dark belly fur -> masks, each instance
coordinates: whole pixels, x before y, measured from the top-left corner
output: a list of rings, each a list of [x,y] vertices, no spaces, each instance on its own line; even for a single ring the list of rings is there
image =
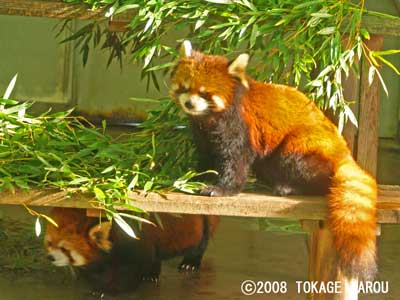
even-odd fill
[[[312,154],[303,155],[297,154],[283,154],[278,147],[272,154],[266,157],[256,159],[253,165],[253,170],[258,180],[260,180],[272,186],[274,194],[281,195],[298,194],[323,195],[327,193],[330,185],[330,178],[333,172],[332,166],[327,160]]]

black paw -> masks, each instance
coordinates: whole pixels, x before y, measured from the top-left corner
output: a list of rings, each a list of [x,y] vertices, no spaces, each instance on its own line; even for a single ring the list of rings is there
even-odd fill
[[[178,271],[181,272],[195,272],[199,270],[200,266],[200,264],[192,265],[194,264],[189,264],[181,263],[178,267]]]
[[[201,263],[201,256],[188,256],[190,257],[185,257],[178,267],[178,271],[181,272],[195,272],[199,270]]]
[[[224,189],[218,186],[212,185],[208,185],[202,189],[200,193],[201,195],[205,196],[216,197],[227,196],[231,196],[237,194],[237,192]]]
[[[152,282],[156,285],[154,286],[159,286],[160,280],[158,276],[154,276],[148,275],[149,276],[144,276],[142,277],[142,281]]]

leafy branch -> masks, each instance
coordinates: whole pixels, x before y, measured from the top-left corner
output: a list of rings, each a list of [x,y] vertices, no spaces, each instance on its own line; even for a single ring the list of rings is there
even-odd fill
[[[370,51],[364,42],[369,39],[369,32],[362,26],[361,21],[364,14],[370,15],[383,14],[364,10],[364,0],[356,2],[352,1],[320,0],[303,1],[299,0],[223,0],[194,1],[176,0],[172,1],[152,0],[67,0],[71,3],[88,3],[92,8],[107,7],[107,17],[114,18],[123,13],[130,18],[124,33],[108,32],[106,24],[87,24],[64,41],[77,40],[86,61],[90,40],[94,40],[94,45],[100,45],[99,31],[103,40],[101,48],[109,50],[110,55],[108,63],[117,58],[122,65],[122,57],[126,55],[143,66],[142,76],[158,88],[157,73],[161,71],[165,73],[169,70],[177,54],[176,47],[184,39],[189,39],[202,51],[216,53],[227,53],[233,57],[244,49],[252,56],[252,67],[250,73],[259,80],[301,86],[321,108],[339,111],[343,125],[345,118],[356,124],[356,119],[348,106],[354,99],[344,99],[342,82],[352,69],[357,71],[357,63],[362,57],[368,60],[373,68],[371,72],[381,77],[377,69],[382,64],[388,65],[399,75],[399,70],[383,56],[398,54],[399,50],[390,50],[383,53]],[[393,16],[383,15],[388,18],[397,18]]]
[[[160,108],[150,112],[148,120],[140,125],[140,129],[128,134],[120,135],[115,137],[107,133],[106,123],[102,122],[102,128],[96,128],[84,118],[70,115],[72,111],[51,113],[50,111],[36,117],[29,115],[28,111],[32,103],[23,103],[9,99],[16,80],[15,76],[0,101],[0,191],[10,190],[12,193],[17,188],[27,191],[33,186],[40,188],[56,188],[70,192],[91,193],[96,199],[96,205],[102,208],[124,228],[129,228],[114,206],[121,206],[136,214],[129,217],[143,222],[145,220],[139,216],[145,212],[129,204],[128,195],[131,191],[159,192],[177,190],[193,193],[204,185],[191,179],[199,174],[192,170],[196,161],[196,157],[184,116],[178,117],[176,106],[168,100],[160,100]],[[38,217],[46,217],[29,209],[30,213]],[[35,229],[40,233],[39,218]]]

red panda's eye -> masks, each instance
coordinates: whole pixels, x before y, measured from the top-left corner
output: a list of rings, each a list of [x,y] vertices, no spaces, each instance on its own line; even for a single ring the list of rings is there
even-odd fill
[[[60,249],[63,253],[68,253],[69,252],[68,249],[64,248],[66,247],[61,246]]]
[[[181,94],[189,92],[190,91],[186,88],[181,86],[182,87],[180,87],[174,92],[177,94]]]
[[[211,101],[212,98],[210,94],[205,92],[200,92],[199,95],[200,97],[208,101]]]

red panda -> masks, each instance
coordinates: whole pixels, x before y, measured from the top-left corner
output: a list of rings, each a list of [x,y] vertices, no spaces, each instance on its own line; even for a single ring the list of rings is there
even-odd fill
[[[49,216],[57,223],[58,227],[49,224],[46,229],[44,245],[49,258],[55,266],[70,266],[79,267],[80,271],[95,287],[108,292],[118,292],[136,288],[142,279],[150,279],[157,282],[160,273],[162,260],[182,255],[183,259],[178,269],[182,271],[194,271],[199,268],[210,237],[214,234],[219,222],[219,218],[215,216],[192,215],[174,216],[167,214],[159,214],[164,229],[143,222],[139,240],[128,237],[119,227],[107,221],[99,223],[99,218],[87,217],[85,209],[65,208],[54,208]]]
[[[218,172],[215,185],[209,185],[202,191],[202,195],[215,196],[227,196],[239,193],[245,184],[248,173],[251,169],[258,179],[271,185],[275,194],[280,195],[295,194],[327,194],[329,212],[328,221],[338,255],[338,263],[339,271],[348,278],[369,279],[373,278],[376,272],[376,211],[377,189],[376,181],[356,164],[345,141],[336,128],[310,99],[296,89],[288,86],[258,82],[245,74],[249,56],[243,53],[231,62],[222,56],[208,55],[192,50],[190,42],[185,41],[181,49],[181,56],[172,72],[170,94],[188,115],[195,143],[200,156],[201,169],[212,169]]]

